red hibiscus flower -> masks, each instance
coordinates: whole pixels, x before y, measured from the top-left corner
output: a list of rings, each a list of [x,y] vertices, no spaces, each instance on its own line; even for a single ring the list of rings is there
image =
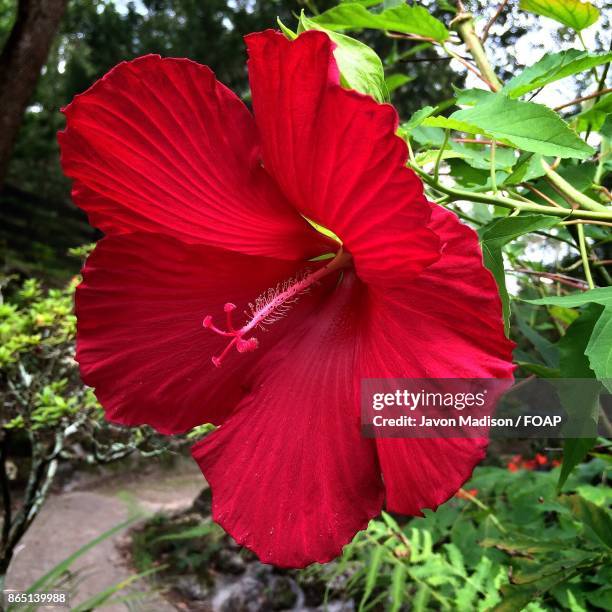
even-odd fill
[[[393,108],[341,87],[332,44],[323,32],[306,32],[292,43],[274,31],[247,36],[254,116],[207,68],[187,60],[146,56],[118,66],[66,108],[67,128],[60,136],[63,169],[74,180],[73,199],[106,234],[86,263],[75,301],[78,320],[77,356],[85,382],[94,388],[110,420],[128,425],[149,424],[170,435],[209,421],[221,426],[192,450],[213,492],[213,517],[241,544],[255,551],[264,562],[296,567],[329,560],[385,506],[391,511],[413,515],[438,506],[456,492],[485,453],[485,439],[366,439],[360,435],[359,387],[362,377],[511,377],[511,344],[504,337],[495,282],[483,267],[476,235],[449,212],[425,201],[420,181],[406,168],[407,146],[395,133],[399,121]],[[342,245],[315,230],[309,220],[328,228],[342,240]]]

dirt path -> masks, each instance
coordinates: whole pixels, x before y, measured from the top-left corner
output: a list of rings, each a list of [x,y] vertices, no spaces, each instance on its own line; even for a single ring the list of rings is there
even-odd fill
[[[180,458],[172,468],[165,469],[155,465],[148,466],[145,473],[140,469],[131,469],[129,473],[112,473],[102,478],[87,479],[66,492],[51,496],[23,540],[9,569],[6,582],[6,589],[25,589],[58,563],[103,532],[123,522],[136,512],[150,514],[162,510],[173,510],[189,506],[203,486],[202,474],[192,460]],[[79,603],[132,575],[133,571],[125,566],[119,548],[126,533],[121,532],[96,546],[74,563],[73,568],[82,572],[81,581],[73,603]],[[175,611],[164,599],[153,593],[141,602],[131,603],[131,609],[161,612]],[[124,612],[127,608],[123,603],[103,608],[113,612]],[[147,589],[142,583],[132,586],[132,592]]]

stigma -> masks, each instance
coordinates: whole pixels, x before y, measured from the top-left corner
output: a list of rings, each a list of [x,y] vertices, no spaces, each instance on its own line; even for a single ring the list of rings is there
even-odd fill
[[[246,353],[255,351],[259,346],[259,341],[253,334],[256,329],[264,330],[268,326],[284,317],[297,301],[324,277],[349,265],[352,259],[351,255],[341,249],[327,265],[313,272],[306,270],[297,276],[284,281],[266,291],[249,304],[249,311],[245,312],[248,318],[247,322],[239,328],[234,323],[233,314],[237,307],[234,303],[230,302],[225,303],[223,309],[226,321],[226,329],[222,329],[216,326],[211,315],[206,315],[201,323],[203,327],[221,336],[228,338],[228,343],[220,354],[211,358],[214,367],[221,367],[223,360],[234,347],[238,353]]]

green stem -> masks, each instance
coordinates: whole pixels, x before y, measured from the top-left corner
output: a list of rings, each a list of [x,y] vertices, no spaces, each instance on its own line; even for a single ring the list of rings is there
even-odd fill
[[[454,199],[464,200],[473,202],[499,206],[521,212],[531,212],[555,216],[567,219],[578,219],[612,221],[612,210],[604,212],[578,209],[568,209],[534,204],[528,204],[522,201],[500,195],[492,195],[465,190],[444,185],[433,180],[433,178],[414,163],[409,163],[410,167],[429,185],[438,191],[449,195]]]
[[[498,191],[496,177],[495,158],[496,144],[494,140],[492,140],[490,150],[490,169],[492,188],[493,193],[497,194]]]
[[[470,52],[483,76],[486,80],[492,90],[496,92],[502,89],[502,83],[498,78],[489,62],[481,42],[475,31],[473,16],[469,13],[460,12],[451,23],[452,28],[456,30]]]
[[[433,178],[436,183],[438,182],[439,173],[439,169],[443,153],[445,149],[448,142],[450,133],[449,129],[446,128],[443,142],[438,152],[436,160],[434,169]]]
[[[582,261],[586,279],[590,290],[595,287],[592,276],[589,263],[588,254],[585,237],[583,224],[577,224],[577,228],[580,251]]]
[[[610,209],[590,198],[576,189],[558,174],[542,159],[541,162],[543,168],[547,176],[550,180],[562,193],[566,195],[578,205],[588,210],[595,211],[608,212]]]

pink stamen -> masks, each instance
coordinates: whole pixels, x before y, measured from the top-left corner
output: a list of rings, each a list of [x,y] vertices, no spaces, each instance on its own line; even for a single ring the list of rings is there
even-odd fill
[[[222,330],[215,326],[211,315],[205,316],[202,322],[203,327],[212,331],[217,334],[231,339],[219,356],[212,357],[212,362],[216,367],[220,367],[224,358],[234,346],[239,353],[252,352],[258,348],[259,342],[256,337],[244,338],[255,328],[270,324],[282,317],[299,298],[300,294],[306,292],[323,277],[348,265],[352,259],[350,254],[340,250],[331,262],[313,273],[309,273],[298,279],[291,279],[266,292],[256,300],[254,305],[250,304],[251,318],[245,325],[238,329],[234,326],[233,317],[233,311],[237,309],[235,304],[228,302],[223,307],[226,317],[227,330]]]

